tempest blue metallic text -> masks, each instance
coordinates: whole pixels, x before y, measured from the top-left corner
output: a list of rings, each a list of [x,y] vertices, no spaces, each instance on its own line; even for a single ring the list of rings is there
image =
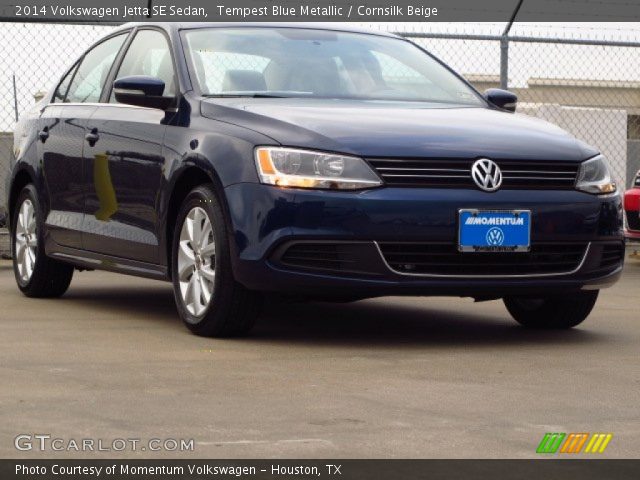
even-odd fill
[[[385,295],[466,296],[480,301],[502,298],[515,320],[528,327],[569,328],[587,318],[601,289],[614,283],[620,275],[624,256],[621,198],[601,153],[544,121],[515,114],[516,96],[495,88],[481,95],[462,78],[417,45],[396,36],[335,27],[253,24],[128,24],[112,32],[78,59],[43,100],[22,118],[15,131],[15,157],[7,191],[15,275],[20,290],[30,297],[61,296],[68,287],[75,269],[102,269],[172,281],[179,315],[195,334],[227,337],[249,331],[266,292],[300,298],[345,301]]]

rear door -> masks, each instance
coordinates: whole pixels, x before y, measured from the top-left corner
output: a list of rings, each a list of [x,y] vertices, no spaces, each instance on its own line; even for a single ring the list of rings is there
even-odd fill
[[[163,140],[169,119],[175,113],[117,103],[112,93],[108,92],[108,103],[101,103],[93,113],[87,127],[90,134],[95,135],[96,142],[85,144],[84,156],[87,167],[84,173],[86,184],[90,186],[85,199],[85,210],[83,244],[87,250],[116,257],[132,259],[149,263],[160,263],[159,199],[164,176]],[[138,29],[129,45],[115,74],[111,76],[113,80],[127,76],[144,75],[160,78],[165,82],[165,95],[176,96],[175,69],[168,40],[163,32],[149,28]]]
[[[83,158],[82,154],[85,141],[86,125],[100,98],[105,79],[126,37],[126,33],[108,38],[88,51],[65,76],[58,86],[51,101],[44,109],[38,122],[39,139],[38,148],[48,195],[49,208],[46,222],[51,239],[59,245],[80,248],[85,192]]]

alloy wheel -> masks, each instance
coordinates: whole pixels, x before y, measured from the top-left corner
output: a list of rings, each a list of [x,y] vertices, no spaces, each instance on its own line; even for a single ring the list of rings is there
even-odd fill
[[[200,207],[194,207],[188,213],[183,223],[180,233],[177,264],[178,270],[178,277],[182,301],[189,313],[196,317],[200,317],[207,309],[211,301],[215,284],[215,241],[212,223],[206,211]]]
[[[34,205],[31,200],[27,199],[21,205],[18,215],[15,232],[15,253],[16,263],[20,280],[26,284],[31,278],[36,263],[37,247],[37,230]]]

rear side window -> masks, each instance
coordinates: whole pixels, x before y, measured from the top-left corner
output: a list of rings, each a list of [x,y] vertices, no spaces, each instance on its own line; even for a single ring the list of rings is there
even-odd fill
[[[73,67],[61,81],[55,91],[51,102],[64,102],[72,79],[75,72],[77,68],[78,64],[73,66]]]
[[[126,38],[127,33],[116,36],[102,42],[87,53],[82,60],[78,68],[69,88],[64,101],[68,103],[94,103],[99,101],[107,76],[115,58],[123,43]]]
[[[115,77],[117,79],[124,77],[140,75],[155,77],[164,81],[165,85],[164,95],[169,96],[175,95],[175,75],[173,63],[169,47],[166,38],[161,32],[154,30],[141,30],[136,34],[127,51]],[[110,102],[115,103],[113,90],[111,93]]]

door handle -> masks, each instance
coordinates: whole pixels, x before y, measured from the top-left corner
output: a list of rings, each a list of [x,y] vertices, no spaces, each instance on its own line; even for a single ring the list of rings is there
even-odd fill
[[[89,144],[92,148],[95,144],[99,139],[98,128],[93,128],[90,132],[85,135],[85,139]]]
[[[49,128],[45,126],[38,134],[38,136],[42,143],[43,143],[48,139],[49,135]]]

